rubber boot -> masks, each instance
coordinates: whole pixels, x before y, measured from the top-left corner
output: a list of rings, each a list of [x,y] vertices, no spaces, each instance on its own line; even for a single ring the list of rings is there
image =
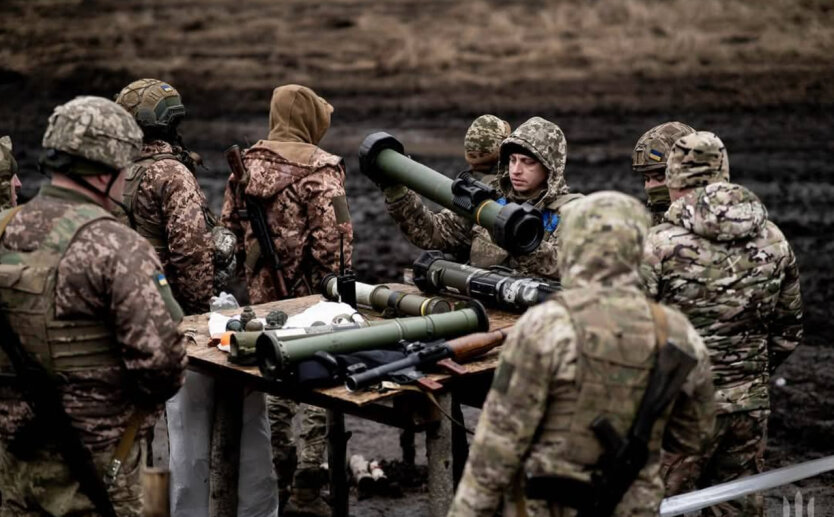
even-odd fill
[[[296,472],[290,498],[282,513],[282,517],[329,517],[332,512],[331,508],[325,500],[321,493],[325,480],[326,474],[324,469],[304,469]]]

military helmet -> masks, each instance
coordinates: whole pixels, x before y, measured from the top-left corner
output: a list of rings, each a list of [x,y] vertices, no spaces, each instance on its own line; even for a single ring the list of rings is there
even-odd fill
[[[132,115],[143,129],[153,129],[164,130],[174,125],[182,119],[186,113],[185,107],[177,90],[167,83],[156,79],[146,78],[135,81],[124,87],[114,100]]]
[[[632,171],[638,174],[655,170],[665,170],[668,157],[673,145],[680,137],[696,132],[693,128],[680,122],[672,121],[654,127],[643,134],[638,140],[632,154]]]
[[[729,181],[729,163],[727,151],[721,139],[711,132],[700,131],[693,134],[682,137],[675,142],[669,157],[666,172],[666,183],[669,188],[681,189],[701,187],[716,182]]]
[[[42,141],[42,146],[46,151],[43,163],[50,164],[58,159],[61,154],[74,158],[77,166],[72,169],[75,174],[100,174],[122,169],[139,157],[142,146],[142,132],[134,119],[121,107],[113,101],[101,97],[89,96],[81,96],[55,108],[49,119],[47,128]]]
[[[509,136],[511,129],[509,123],[493,115],[486,114],[475,119],[466,132],[464,142],[465,160],[474,168],[482,166],[487,168],[499,160],[499,152],[502,141]]]

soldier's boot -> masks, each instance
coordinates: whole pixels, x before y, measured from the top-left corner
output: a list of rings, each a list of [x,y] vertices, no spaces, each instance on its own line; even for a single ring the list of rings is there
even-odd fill
[[[282,513],[282,517],[329,517],[332,513],[331,508],[322,495],[322,488],[325,482],[326,473],[323,468],[300,470],[296,472],[292,489],[291,495]]]
[[[291,489],[297,464],[297,452],[295,446],[282,447],[273,449],[273,460],[276,473],[278,479],[279,515],[282,516],[291,496]]]

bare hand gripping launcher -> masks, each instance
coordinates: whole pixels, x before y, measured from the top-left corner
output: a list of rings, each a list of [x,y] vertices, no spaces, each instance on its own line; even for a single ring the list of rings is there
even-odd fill
[[[401,184],[485,228],[490,234],[495,243],[513,254],[527,254],[537,249],[544,235],[541,212],[529,204],[509,203],[502,205],[495,201],[499,196],[496,190],[476,180],[468,173],[463,173],[453,180],[436,171],[417,162],[404,155],[404,147],[395,137],[383,132],[368,135],[359,148],[360,171],[375,182]]]

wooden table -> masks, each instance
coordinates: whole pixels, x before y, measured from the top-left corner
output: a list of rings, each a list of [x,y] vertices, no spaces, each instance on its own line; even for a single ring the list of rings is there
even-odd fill
[[[301,391],[262,377],[257,367],[238,366],[228,362],[228,354],[209,344],[208,325],[209,313],[185,317],[179,327],[191,337],[187,348],[189,368],[216,378],[217,409],[212,444],[212,474],[218,478],[212,485],[212,505],[213,517],[235,516],[237,504],[236,484],[227,480],[237,475],[242,399],[248,389],[291,398],[303,403],[325,408],[328,415],[328,457],[334,516],[348,517],[348,489],[346,475],[346,446],[348,437],[344,427],[344,413],[411,431],[426,431],[431,516],[445,515],[453,495],[452,460],[453,423],[441,413],[451,414],[453,395],[456,402],[480,407],[488,390],[499,353],[498,348],[476,360],[465,364],[465,374],[453,376],[435,373],[428,376],[443,385],[443,390],[435,394],[436,407],[424,394],[404,389],[350,392],[342,386],[323,389]],[[292,316],[323,300],[319,295],[251,306],[258,317],[265,317],[271,310],[280,310]],[[515,324],[519,315],[488,309],[491,330]],[[400,284],[388,284],[390,288],[411,292],[418,292],[414,287]],[[361,310],[370,319],[380,319],[379,314]],[[238,314],[240,309],[219,311],[227,315]]]

